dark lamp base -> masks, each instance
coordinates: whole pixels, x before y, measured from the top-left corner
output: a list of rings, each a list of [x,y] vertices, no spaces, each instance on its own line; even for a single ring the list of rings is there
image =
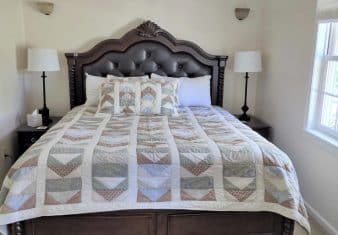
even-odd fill
[[[241,115],[237,118],[241,121],[246,121],[246,122],[250,121],[250,116],[245,113]]]
[[[52,124],[52,120],[49,117],[49,109],[46,107],[42,107],[44,108],[39,109],[39,112],[42,116],[42,123],[44,126],[48,126],[51,122]]]

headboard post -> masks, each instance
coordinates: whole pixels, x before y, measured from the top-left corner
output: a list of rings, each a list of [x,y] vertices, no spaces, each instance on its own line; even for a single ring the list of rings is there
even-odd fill
[[[71,109],[75,107],[76,105],[76,101],[77,93],[76,88],[77,72],[76,66],[78,53],[74,52],[75,53],[69,53],[66,55],[67,59],[68,66],[69,82],[70,101],[70,103]]]
[[[86,90],[85,73],[97,76],[105,76],[108,74],[119,76],[141,76],[156,73],[167,76],[176,77],[197,77],[207,75],[211,75],[211,96],[212,104],[222,106],[223,102],[224,71],[228,56],[216,56],[208,53],[191,41],[179,40],[153,22],[147,21],[128,32],[119,39],[109,39],[98,43],[91,49],[82,53],[66,53],[68,65],[70,100],[71,108],[85,103],[86,99]]]
[[[229,57],[223,56],[217,56],[218,60],[219,71],[218,72],[218,78],[217,95],[217,100],[216,104],[219,106],[223,106],[223,102],[224,88],[224,75],[227,59]]]

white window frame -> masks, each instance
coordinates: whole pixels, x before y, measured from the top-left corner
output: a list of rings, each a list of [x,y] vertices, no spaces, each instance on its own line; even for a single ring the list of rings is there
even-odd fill
[[[338,98],[338,94],[332,94],[325,91],[325,88],[327,76],[327,68],[330,61],[336,61],[338,64],[338,55],[333,55],[333,50],[338,38],[338,32],[333,32],[334,30],[332,24],[326,32],[325,39],[325,45],[319,45],[320,36],[319,33],[320,28],[320,24],[331,23],[338,23],[338,21],[322,21],[318,23],[317,43],[314,68],[309,111],[309,114],[307,122],[307,130],[313,134],[333,144],[338,147],[338,131],[335,131],[321,124],[321,120],[323,111],[324,97],[326,95]],[[338,111],[336,114],[336,125],[338,125]],[[334,38],[335,33],[337,38],[335,41]]]

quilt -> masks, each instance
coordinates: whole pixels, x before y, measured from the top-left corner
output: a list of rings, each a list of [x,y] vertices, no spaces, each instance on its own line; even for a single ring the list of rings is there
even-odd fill
[[[242,123],[221,107],[190,107],[180,108],[177,115],[169,116],[163,115],[141,116],[134,115],[118,116],[107,114],[95,114],[96,108],[81,106],[72,110],[22,155],[9,171],[0,190],[0,225],[42,216],[61,215],[135,209],[178,209],[220,211],[267,211],[277,213],[296,221],[309,231],[309,225],[303,199],[300,193],[297,177],[293,164],[285,153]]]

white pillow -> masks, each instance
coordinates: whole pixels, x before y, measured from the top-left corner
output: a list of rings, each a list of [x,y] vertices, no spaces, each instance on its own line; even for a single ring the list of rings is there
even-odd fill
[[[127,81],[134,80],[141,81],[145,81],[149,79],[148,75],[139,76],[123,77],[113,75],[109,74],[107,75],[107,79],[114,80],[122,80]]]
[[[104,77],[89,75],[87,72],[86,75],[86,101],[85,105],[92,106],[97,106],[99,102],[99,99],[100,87],[103,81],[107,79]]]
[[[211,106],[210,82],[211,77],[210,75],[206,75],[204,76],[193,78],[183,77],[179,78],[180,83],[179,84],[178,97],[179,95],[179,102],[180,106]],[[152,73],[151,76],[152,79],[172,79],[172,77],[167,77]]]

